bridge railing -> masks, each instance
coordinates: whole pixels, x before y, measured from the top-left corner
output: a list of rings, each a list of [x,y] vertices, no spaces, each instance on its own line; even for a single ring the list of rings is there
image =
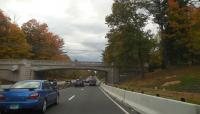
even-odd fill
[[[91,66],[102,67],[112,67],[110,66],[121,67],[118,65],[109,64],[101,62],[97,62],[81,61],[76,61],[78,62],[71,61],[67,62],[65,61],[61,61],[45,60],[30,60],[22,59],[24,60],[10,59],[0,59],[0,65],[19,65],[21,64],[26,65],[45,66],[45,65],[52,66],[50,65],[54,66],[58,65],[59,66],[63,66],[67,65],[74,66],[84,66],[82,67],[86,66],[93,67]],[[123,66],[124,68],[126,67],[126,69],[131,68],[132,71],[133,67],[135,69],[137,69],[137,72],[139,68],[137,66],[133,66],[131,65],[129,66]]]
[[[17,65],[18,64],[25,64],[40,65],[77,65],[81,66],[81,65],[85,66],[83,65],[92,66],[96,65],[101,66],[109,66],[109,64],[106,64],[102,62],[92,62],[82,61],[84,62],[80,61],[76,62],[70,61],[69,62],[61,61],[45,60],[25,60],[27,59],[22,60],[6,59],[0,59],[0,64],[13,64]]]
[[[31,60],[31,64],[36,64],[40,65],[47,64],[54,64],[52,65],[59,64],[68,64],[68,62],[62,61],[58,61],[44,60]]]
[[[74,62],[70,61],[70,62],[61,61],[57,61],[43,60],[31,60],[31,64],[36,65],[106,65],[102,62]]]

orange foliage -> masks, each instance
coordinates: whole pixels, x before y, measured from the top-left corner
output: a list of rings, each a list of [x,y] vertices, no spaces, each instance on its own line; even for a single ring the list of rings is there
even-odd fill
[[[19,27],[15,24],[11,23],[9,18],[8,17],[4,15],[2,11],[0,11],[0,59],[11,59],[28,58],[30,55],[30,51],[29,53],[30,47],[30,46],[27,42],[24,34]]]
[[[175,0],[168,0],[168,2],[169,6],[173,6],[175,2]]]
[[[49,32],[48,27],[46,23],[40,23],[36,21],[38,20],[33,19],[29,21],[28,22],[23,24],[22,29],[26,35],[26,38],[28,42],[32,47],[32,51],[31,51],[33,54],[34,55],[30,58],[35,59],[43,59],[60,60],[64,60],[64,58],[67,62],[69,60],[69,56],[67,59],[65,56],[63,56],[62,48],[64,44],[63,40],[57,35],[51,32]]]

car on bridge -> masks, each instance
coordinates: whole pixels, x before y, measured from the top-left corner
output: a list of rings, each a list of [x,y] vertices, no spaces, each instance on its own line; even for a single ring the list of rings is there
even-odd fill
[[[0,93],[0,108],[1,114],[4,114],[10,111],[23,110],[33,110],[43,113],[46,111],[47,107],[53,104],[58,104],[59,102],[59,95],[58,91],[53,89],[51,86],[49,81],[43,80],[28,80],[24,81],[20,81],[16,83],[9,88],[8,89],[4,89],[4,91]]]

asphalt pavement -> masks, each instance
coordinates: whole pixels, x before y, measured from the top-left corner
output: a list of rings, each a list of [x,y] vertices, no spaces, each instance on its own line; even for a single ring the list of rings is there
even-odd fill
[[[60,103],[59,105],[55,105],[48,108],[46,113],[44,114],[138,114],[124,105],[114,100],[100,89],[98,86],[94,87],[87,86],[85,87],[72,87],[64,89],[60,91]],[[35,112],[31,112],[28,114],[36,114]]]
[[[71,87],[73,88],[68,88],[61,91],[61,93],[60,104],[56,106],[52,107],[51,107],[47,110],[46,114],[86,114],[125,114],[125,112],[121,109],[114,103],[97,87],[76,87],[78,88]]]

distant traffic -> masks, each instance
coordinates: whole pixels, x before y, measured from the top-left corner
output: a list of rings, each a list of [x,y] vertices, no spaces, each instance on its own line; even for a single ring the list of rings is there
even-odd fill
[[[95,77],[91,76],[90,76],[86,78],[81,78],[74,80],[68,80],[65,82],[69,84],[69,86],[79,87],[90,86],[96,86],[97,85],[97,81]]]

